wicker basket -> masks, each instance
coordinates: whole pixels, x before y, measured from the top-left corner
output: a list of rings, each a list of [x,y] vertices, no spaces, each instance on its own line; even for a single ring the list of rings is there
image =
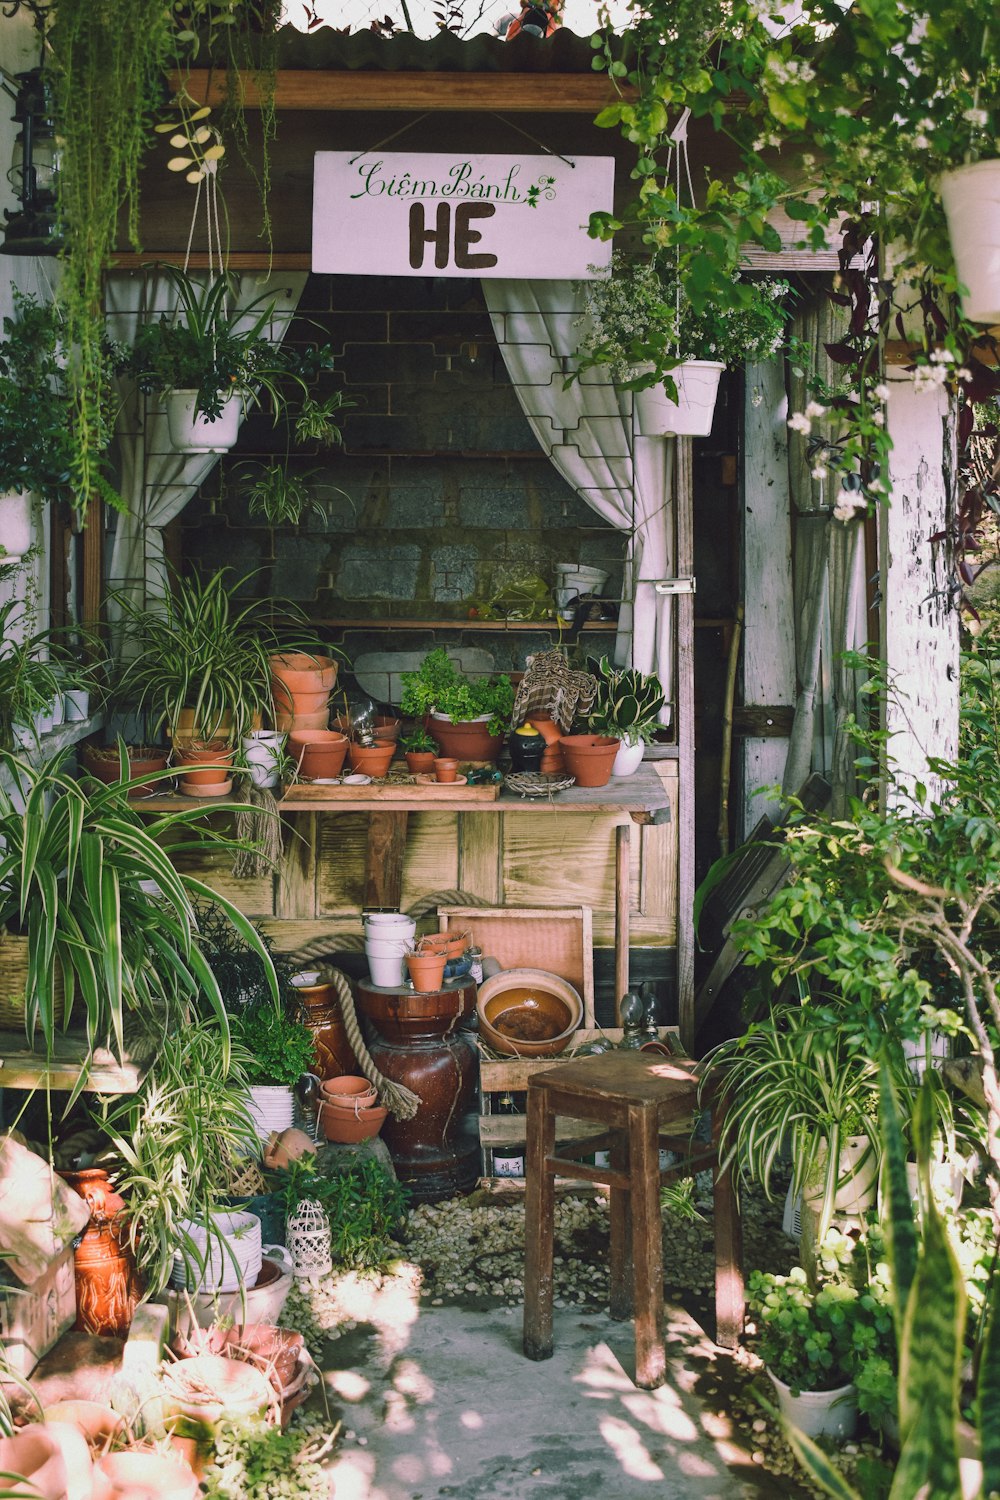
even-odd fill
[[[29,962],[29,940],[0,930],[0,1030],[24,1029],[26,1020],[26,992]],[[56,1027],[62,1027],[65,1017],[65,993],[61,966],[57,959],[53,972],[53,1004]]]

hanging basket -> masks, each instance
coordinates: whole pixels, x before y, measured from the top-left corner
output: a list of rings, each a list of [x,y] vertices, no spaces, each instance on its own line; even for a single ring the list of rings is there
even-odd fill
[[[1000,158],[967,165],[941,175],[939,185],[959,282],[967,289],[961,299],[963,315],[970,321],[987,324],[1000,323]]]
[[[0,564],[19,561],[29,550],[32,542],[32,517],[31,498],[29,492],[15,492],[0,496]]]
[[[195,453],[228,452],[237,442],[241,412],[241,403],[238,396],[232,394],[223,404],[220,415],[213,420],[196,411],[198,391],[179,390],[166,393],[165,404],[171,445],[177,451]]]
[[[708,436],[711,432],[719,384],[725,365],[715,361],[691,360],[677,366],[670,372],[677,388],[678,402],[670,400],[663,383],[633,393],[636,424],[639,435],[646,437],[679,436]]]

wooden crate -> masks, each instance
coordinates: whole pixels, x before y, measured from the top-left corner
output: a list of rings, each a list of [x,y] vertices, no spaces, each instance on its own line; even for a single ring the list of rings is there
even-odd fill
[[[526,1117],[523,1111],[512,1113],[497,1113],[494,1107],[500,1095],[525,1093],[531,1075],[571,1060],[576,1050],[586,1042],[602,1037],[614,1042],[622,1041],[623,1031],[619,1028],[580,1027],[571,1047],[557,1056],[548,1058],[509,1058],[498,1060],[480,1056],[480,1088],[481,1110],[479,1122],[484,1178],[492,1181],[494,1174],[493,1155],[522,1155],[526,1137]],[[598,1133],[593,1122],[568,1119],[557,1119],[556,1142],[580,1139]],[[675,1044],[679,1041],[678,1027],[658,1028],[658,1036]]]
[[[592,909],[582,906],[543,908],[506,907],[497,908],[457,907],[439,907],[439,930],[443,932],[471,931],[474,943],[482,950],[484,957],[495,957],[504,969],[522,967],[542,969],[557,975],[573,985],[583,1000],[583,1028],[595,1027],[592,924]]]

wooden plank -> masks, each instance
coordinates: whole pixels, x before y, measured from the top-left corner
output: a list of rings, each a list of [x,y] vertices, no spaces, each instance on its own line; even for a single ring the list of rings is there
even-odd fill
[[[444,72],[360,72],[278,69],[273,100],[278,111],[389,111],[579,113],[593,116],[620,96],[605,75],[543,73],[535,74],[495,74]],[[184,89],[198,102],[218,106],[224,103],[228,84],[225,70],[198,69],[170,75],[170,90]],[[255,74],[241,71],[238,84],[245,109],[260,109],[262,101],[261,87]]]
[[[29,1048],[24,1032],[0,1031],[0,1087],[22,1089],[47,1088],[69,1090],[75,1087],[83,1070],[81,1060],[86,1054],[87,1043],[84,1035],[61,1034],[54,1037],[52,1063]],[[86,1091],[119,1095],[136,1092],[142,1078],[142,1070],[126,1056],[120,1063],[107,1049],[97,1048],[94,1053],[85,1087]]]
[[[526,1139],[526,1116],[522,1114],[488,1114],[479,1116],[480,1142],[482,1146],[492,1148],[524,1143]],[[557,1117],[556,1128],[556,1141],[565,1141],[586,1139],[597,1134],[594,1122]]]
[[[620,1007],[622,999],[629,987],[629,917],[631,868],[630,863],[630,825],[621,823],[616,829],[615,862],[615,946],[615,1016],[620,1019]]]
[[[745,432],[743,529],[745,614],[741,697],[745,706],[793,704],[796,691],[795,635],[788,453],[787,403],[782,362],[771,361],[747,367],[744,413]],[[767,735],[744,738],[741,749],[738,838],[743,838],[762,814],[777,815],[778,804],[755,794],[761,788],[782,783],[788,746],[787,737]]]
[[[519,1092],[526,1090],[528,1080],[532,1075],[571,1060],[582,1044],[600,1038],[619,1044],[624,1034],[620,1028],[581,1027],[574,1035],[571,1048],[554,1058],[511,1058],[495,1060],[480,1056],[480,1088],[483,1093]],[[677,1042],[679,1038],[678,1027],[659,1027],[657,1033],[660,1040]]]
[[[694,949],[693,911],[695,884],[694,603],[694,594],[682,594],[676,599],[677,659],[677,726],[679,753],[678,785],[677,985],[681,1039],[689,1052],[694,1045]],[[694,574],[693,471],[692,439],[679,437],[675,442],[675,503],[676,529],[675,566],[678,577]]]
[[[458,888],[458,818],[443,811],[410,813],[408,837],[404,862],[403,909],[408,910],[417,902],[434,893]]]
[[[458,853],[459,861],[458,888],[476,894],[486,901],[498,904],[503,900],[502,866],[503,862],[503,820],[482,818],[461,813],[458,824]]]
[[[369,821],[365,874],[365,907],[377,909],[398,909],[401,903],[403,884],[403,864],[406,848],[407,812],[394,810],[370,814]]]
[[[314,917],[317,913],[318,818],[315,814],[282,823],[284,854],[277,884],[275,915],[280,918],[289,919]]]
[[[351,812],[335,814],[325,813],[318,815],[319,839],[316,886],[317,890],[316,914],[337,913],[350,910],[359,914],[364,900],[364,882],[368,827],[368,814]],[[288,820],[294,828],[298,821],[297,815]]]
[[[488,803],[497,801],[501,789],[495,784],[471,786],[456,784],[374,784],[361,788],[355,786],[296,783],[286,789],[280,799],[282,811],[315,810],[319,808],[335,808],[339,805],[355,806],[364,801],[372,801],[379,804],[404,805],[408,808],[428,805],[453,806],[457,800],[467,803]]]
[[[458,932],[470,928],[485,957],[495,957],[504,968],[541,967],[557,974],[575,987],[581,996],[584,1008],[583,1027],[594,1027],[594,995],[592,917],[588,907],[508,907],[490,908],[442,906],[439,910],[439,931]]]

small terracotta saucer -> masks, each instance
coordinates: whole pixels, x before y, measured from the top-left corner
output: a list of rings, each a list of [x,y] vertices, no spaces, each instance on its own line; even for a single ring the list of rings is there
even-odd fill
[[[414,780],[418,783],[428,785],[451,786],[465,785],[468,781],[468,777],[459,773],[452,782],[439,782],[434,774],[430,773],[417,773]]]
[[[233,780],[229,778],[223,782],[206,786],[199,784],[192,785],[182,781],[179,788],[180,794],[197,798],[214,798],[226,795],[232,790]]]

